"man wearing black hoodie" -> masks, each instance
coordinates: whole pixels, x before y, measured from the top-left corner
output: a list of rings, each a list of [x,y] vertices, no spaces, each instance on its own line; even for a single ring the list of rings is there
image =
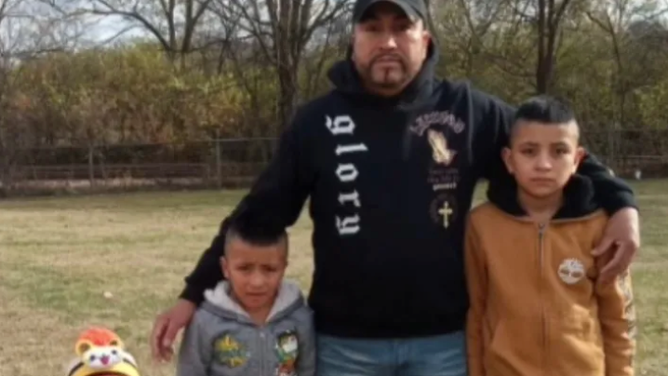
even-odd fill
[[[354,35],[349,56],[331,69],[329,76],[336,89],[300,108],[291,126],[282,134],[277,155],[231,215],[223,221],[220,231],[186,280],[187,284],[176,306],[157,318],[152,335],[152,347],[155,359],[170,359],[171,345],[178,331],[188,323],[205,290],[213,287],[223,278],[219,265],[228,226],[241,211],[260,216],[274,216],[287,227],[296,222],[308,197],[313,225],[314,271],[309,303],[314,312],[318,341],[318,376],[404,375],[466,375],[466,363],[463,330],[468,305],[463,264],[464,222],[472,202],[475,184],[481,179],[488,179],[490,191],[509,177],[501,157],[515,108],[466,84],[437,79],[433,73],[439,54],[424,23],[426,12],[423,0],[357,0],[354,10]],[[627,267],[639,246],[638,216],[632,190],[589,155],[579,167],[579,172],[593,180],[597,199],[612,217],[606,236],[597,249],[599,253],[615,248],[615,259],[604,272],[608,279]]]

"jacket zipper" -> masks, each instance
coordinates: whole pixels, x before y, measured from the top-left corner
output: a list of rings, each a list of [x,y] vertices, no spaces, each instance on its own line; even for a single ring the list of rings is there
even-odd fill
[[[540,273],[540,297],[542,303],[543,300],[544,276],[544,236],[546,225],[544,224],[539,224],[539,229],[538,233],[539,237],[539,251]],[[545,362],[546,362],[545,358],[547,341],[547,322],[546,322],[544,305],[541,303],[541,318],[542,330],[541,328],[542,336],[543,362],[543,366],[546,366]],[[542,369],[545,370],[546,368]]]
[[[259,345],[258,347],[260,351],[260,357],[259,355],[260,365],[260,375],[265,375],[265,340],[264,341],[265,336],[263,328],[260,328],[259,334],[258,335]]]

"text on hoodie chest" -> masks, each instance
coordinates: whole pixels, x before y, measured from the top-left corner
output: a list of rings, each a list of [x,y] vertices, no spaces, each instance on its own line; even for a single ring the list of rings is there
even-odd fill
[[[338,200],[339,206],[348,209],[346,214],[337,214],[335,217],[336,228],[339,235],[343,236],[357,234],[360,230],[360,215],[359,210],[361,206],[360,196],[355,185],[359,175],[359,170],[354,160],[350,159],[346,160],[344,157],[352,154],[368,152],[368,148],[365,143],[358,140],[353,140],[349,138],[346,141],[342,136],[349,136],[354,134],[355,124],[351,117],[347,115],[339,115],[334,117],[326,116],[325,125],[336,139],[334,153],[337,159],[335,174],[340,184],[340,188],[338,194]]]
[[[403,179],[412,183],[411,197],[430,200],[424,214],[430,217],[432,224],[446,230],[460,214],[457,193],[462,177],[461,170],[465,166],[466,154],[462,149],[454,150],[446,138],[460,145],[465,125],[461,120],[446,112],[431,112],[417,118],[407,130],[412,145],[407,145],[401,134],[389,137],[379,134],[372,140],[359,134],[355,120],[347,114],[325,115],[324,124],[335,141],[329,145],[335,150],[323,152],[335,154],[333,164],[331,158],[325,168],[334,170],[336,202],[334,221],[336,230],[340,236],[349,236],[357,234],[362,230],[364,220],[362,211],[364,196],[373,200],[376,206],[383,196],[385,200],[396,200],[402,193],[384,184],[392,184],[398,173],[394,167],[398,163],[403,163],[404,153],[388,153],[388,149],[393,150],[403,150],[409,147],[412,161],[410,169],[403,171]],[[369,173],[369,167],[373,170],[375,192],[369,197],[359,193],[362,186],[369,188],[369,177],[361,177],[361,173]],[[371,159],[370,146],[382,151]],[[378,144],[379,140],[391,141]],[[367,185],[361,185],[360,177]],[[402,201],[395,204],[402,205]]]

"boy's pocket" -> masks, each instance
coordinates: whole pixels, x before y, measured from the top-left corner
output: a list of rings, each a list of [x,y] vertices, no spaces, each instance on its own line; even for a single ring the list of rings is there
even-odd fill
[[[592,313],[578,307],[574,307],[568,314],[554,319],[550,347],[551,352],[559,355],[562,361],[552,363],[559,374],[573,374],[604,375],[604,356],[602,338],[600,327],[596,318],[592,317]]]
[[[539,322],[533,323],[527,320],[517,319],[513,320],[500,320],[492,330],[490,341],[486,351],[484,359],[486,374],[488,376],[507,376],[523,374],[540,374],[540,356],[541,332],[536,330],[540,324]]]

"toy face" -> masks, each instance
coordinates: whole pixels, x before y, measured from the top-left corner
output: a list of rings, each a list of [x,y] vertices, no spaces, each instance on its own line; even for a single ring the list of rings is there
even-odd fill
[[[97,347],[91,349],[84,353],[83,360],[91,369],[108,369],[122,362],[122,355],[117,347]]]
[[[126,352],[123,343],[116,333],[100,326],[86,329],[79,337],[75,345],[76,358],[72,360],[68,368],[67,376],[139,376],[136,362],[132,356]]]

